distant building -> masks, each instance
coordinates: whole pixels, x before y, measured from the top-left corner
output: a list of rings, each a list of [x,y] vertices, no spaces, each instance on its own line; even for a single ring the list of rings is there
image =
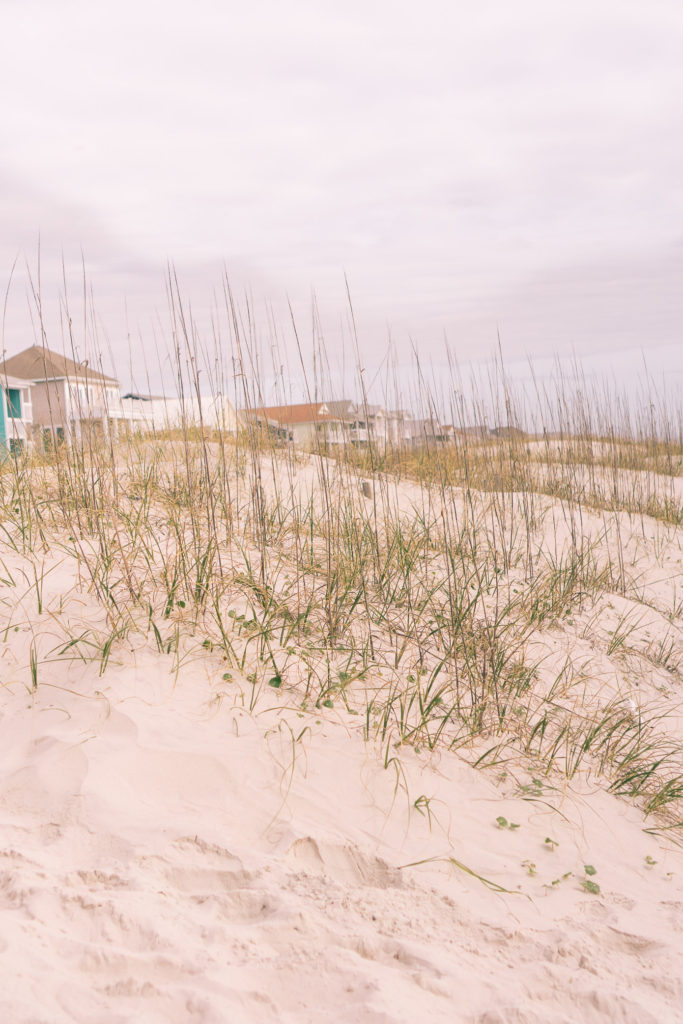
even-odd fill
[[[348,439],[350,443],[361,447],[373,444],[385,447],[387,442],[385,424],[386,414],[384,408],[378,405],[372,405],[364,402],[355,405],[352,417],[348,427]]]
[[[89,433],[96,436],[116,433],[118,425],[123,418],[118,381],[89,366],[87,360],[80,363],[37,344],[9,358],[0,367],[0,376],[13,375],[30,384],[33,424],[42,431],[44,443],[78,439]]]
[[[202,399],[202,419],[205,425],[227,434],[236,434],[243,426],[243,421],[230,398],[221,394]]]
[[[163,396],[156,396],[134,392],[129,392],[121,396],[121,405],[125,422],[130,430],[153,431],[156,427],[161,427],[164,423],[158,422],[160,409],[164,407],[165,403]]]
[[[29,446],[32,440],[33,409],[32,404],[32,387],[30,381],[4,374],[0,378],[0,450],[15,452],[22,450]]]
[[[411,440],[413,445],[417,446],[433,444],[442,440],[441,427],[437,419],[433,417],[419,418],[411,420]]]
[[[241,420],[231,400],[224,395],[202,396],[200,406],[195,393],[183,398],[128,392],[122,396],[121,403],[125,419],[131,429],[147,431],[178,429],[184,426],[202,426],[235,435],[241,427]]]
[[[318,442],[341,443],[343,439],[343,419],[341,415],[333,415],[327,403],[319,402],[256,408],[243,412],[245,418],[268,430],[279,439],[290,441],[298,445],[310,445]]]
[[[458,440],[465,441],[479,441],[490,440],[494,435],[489,427],[485,425],[480,424],[478,425],[456,427],[455,434]]]
[[[172,397],[128,392],[122,396],[121,402],[126,422],[130,429],[147,432],[180,428],[184,425],[193,425],[195,418],[191,402]]]
[[[512,426],[502,426],[491,429],[491,434],[499,439],[524,440],[530,436],[525,431],[520,428]]]
[[[81,439],[87,436],[117,436],[122,427],[143,432],[180,427],[184,424],[222,430],[228,433],[236,433],[241,423],[231,400],[221,395],[201,397],[201,406],[194,392],[183,398],[129,392],[122,397],[118,380],[90,367],[87,361],[81,363],[41,346],[33,346],[5,360],[0,367],[3,389],[9,387],[7,400],[15,411],[21,408],[21,415],[13,415],[11,430],[4,421],[0,425],[0,442],[3,430],[7,437],[27,441],[31,435],[31,422],[35,432],[41,432],[44,445]]]
[[[442,427],[435,418],[416,419],[406,410],[387,410],[382,406],[343,400],[329,400],[324,402],[276,406],[259,408],[245,413],[247,418],[269,429],[275,436],[299,445],[310,445],[317,441],[330,445],[349,445],[355,447],[374,445],[381,449],[389,447],[418,446],[425,443],[444,442],[454,439],[452,426]]]
[[[408,444],[413,442],[414,424],[411,414],[404,410],[389,411],[380,406],[343,399],[312,403],[305,403],[258,408],[245,413],[246,417],[270,429],[277,437],[301,445],[310,445],[317,441],[330,445],[348,445],[356,447],[364,447],[370,444],[383,448],[388,446]]]
[[[384,442],[386,446],[401,448],[413,442],[413,418],[411,413],[403,408],[396,410],[386,410],[384,417]]]

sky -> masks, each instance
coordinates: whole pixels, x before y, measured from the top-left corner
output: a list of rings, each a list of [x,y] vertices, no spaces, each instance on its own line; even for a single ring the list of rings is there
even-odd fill
[[[96,316],[98,338],[122,380],[138,379],[169,332],[166,274],[170,262],[206,346],[227,327],[222,278],[252,315],[270,361],[282,361],[292,390],[299,372],[289,310],[294,314],[305,361],[310,360],[314,334],[322,333],[334,360],[354,361],[347,286],[351,297],[361,360],[373,374],[390,348],[401,367],[415,355],[439,372],[446,343],[462,365],[490,358],[498,343],[511,366],[572,356],[620,376],[638,375],[643,357],[669,385],[683,380],[683,5],[677,0],[496,0],[402,3],[391,0],[250,0],[120,0],[115,4],[75,0],[0,0],[0,289],[5,293],[14,267],[4,319],[3,346],[11,354],[34,342],[37,327],[32,289],[39,280],[48,344],[61,347],[65,293],[76,324],[82,320],[83,274]],[[76,345],[87,349],[89,328],[78,327]]]

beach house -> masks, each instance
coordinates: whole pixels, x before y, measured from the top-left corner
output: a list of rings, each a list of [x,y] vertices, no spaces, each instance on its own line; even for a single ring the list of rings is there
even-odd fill
[[[327,403],[319,402],[265,407],[244,411],[245,418],[272,432],[276,437],[304,446],[321,443],[342,441],[343,418],[338,414],[334,416]]]
[[[34,427],[40,429],[45,446],[65,440],[77,440],[87,435],[96,436],[115,435],[123,418],[118,380],[90,366],[87,360],[78,362],[38,344],[6,359],[0,367],[0,377],[11,375],[29,383],[32,402],[32,415]]]
[[[223,434],[237,434],[242,425],[241,419],[232,401],[226,396],[221,394],[201,396],[201,404],[195,393],[191,392],[181,398],[174,395],[156,395],[134,392],[128,392],[122,396],[121,402],[125,420],[130,428],[148,432],[179,429],[189,426],[206,428],[219,431]]]

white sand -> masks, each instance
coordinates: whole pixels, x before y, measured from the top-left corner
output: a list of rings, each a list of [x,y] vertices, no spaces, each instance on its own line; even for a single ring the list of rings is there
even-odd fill
[[[537,787],[526,778],[475,770],[455,755],[424,757],[407,748],[385,770],[382,751],[362,739],[362,723],[342,708],[306,714],[289,704],[286,689],[263,693],[254,714],[239,705],[245,679],[223,680],[219,659],[188,653],[178,669],[174,656],[154,653],[141,637],[116,647],[101,677],[97,663],[50,658],[50,647],[61,646],[64,622],[103,628],[102,613],[86,588],[74,588],[74,565],[57,555],[47,556],[40,630],[28,572],[20,601],[4,586],[4,624],[18,622],[0,635],[2,698],[0,725],[0,948],[2,955],[1,1022],[34,1024],[138,1022],[416,1024],[441,1021],[474,1024],[663,1024],[683,1020],[683,853],[673,845],[644,831],[657,823],[588,779]],[[641,579],[668,598],[675,574],[661,553]],[[31,693],[28,665],[32,638],[40,650],[38,689]],[[600,895],[583,891],[586,864],[595,866]],[[643,629],[667,629],[652,612]],[[496,826],[499,814],[520,826],[513,830]],[[491,891],[466,868],[509,893]],[[10,564],[17,579],[23,563],[16,554]],[[560,640],[538,638],[561,651]]]
[[[483,774],[452,759],[425,768],[414,755],[404,757],[408,789],[393,794],[394,779],[344,722],[303,720],[293,711],[275,709],[255,718],[233,708],[225,686],[188,667],[175,682],[164,659],[147,654],[87,681],[83,672],[76,693],[41,685],[35,700],[18,691],[7,702],[1,723],[2,979],[0,1018],[5,1021],[297,1021],[416,1021],[529,1022],[626,1021],[642,1024],[682,1019],[683,871],[681,857],[642,833],[642,814],[617,799],[590,793],[549,796],[567,820],[540,802],[505,799]],[[408,869],[401,865],[434,856],[452,856],[495,883],[531,897],[496,895],[464,872],[441,861]],[[602,896],[584,894],[577,885],[587,861],[596,867]],[[433,826],[410,805],[423,793],[432,799]],[[520,824],[514,832],[495,827],[499,813]],[[307,729],[292,764],[292,737]],[[550,891],[543,886],[568,871],[574,874]],[[537,874],[529,877],[522,862],[535,862]],[[553,852],[543,842],[548,834],[560,844]]]

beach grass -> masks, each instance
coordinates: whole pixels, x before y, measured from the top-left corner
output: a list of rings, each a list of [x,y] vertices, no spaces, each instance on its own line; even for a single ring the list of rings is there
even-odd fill
[[[254,713],[278,700],[305,716],[333,715],[360,730],[383,764],[400,778],[402,751],[464,758],[481,769],[565,784],[588,779],[640,807],[647,828],[683,829],[683,743],[679,715],[683,692],[682,441],[680,418],[633,414],[567,388],[543,395],[530,427],[507,389],[452,407],[454,424],[463,428],[502,401],[502,435],[484,439],[460,430],[448,444],[362,448],[316,444],[302,451],[246,421],[236,436],[183,423],[176,431],[94,438],[6,459],[0,470],[0,572],[8,589],[32,600],[25,686],[35,692],[55,659],[98,663],[101,676],[131,642],[149,645],[163,657],[204,659],[230,700]],[[73,566],[74,587],[96,595],[103,619],[95,625],[44,607],[44,580],[55,560]],[[258,405],[257,361],[234,318],[243,407]],[[176,355],[178,378],[199,395],[198,355],[181,318]],[[12,555],[22,556],[22,580],[8,568]],[[434,408],[434,398],[423,393],[422,409]],[[9,612],[7,630],[20,623]]]

